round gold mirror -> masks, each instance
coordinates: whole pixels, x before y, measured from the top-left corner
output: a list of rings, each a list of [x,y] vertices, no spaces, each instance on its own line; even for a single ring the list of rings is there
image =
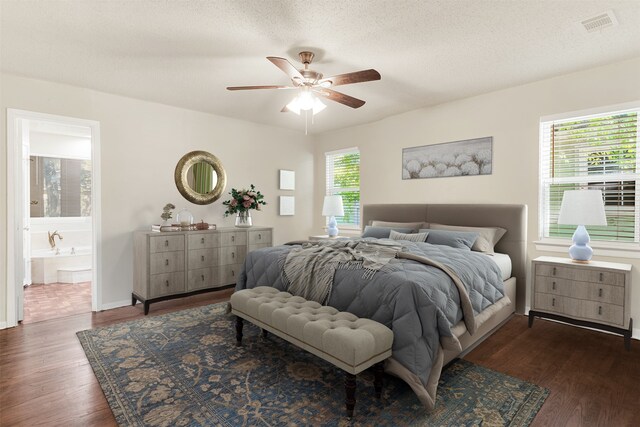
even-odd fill
[[[226,186],[226,174],[221,162],[217,157],[210,153],[203,151],[193,151],[183,156],[178,163],[175,170],[175,182],[179,191],[188,201],[202,205],[209,204],[220,198]]]

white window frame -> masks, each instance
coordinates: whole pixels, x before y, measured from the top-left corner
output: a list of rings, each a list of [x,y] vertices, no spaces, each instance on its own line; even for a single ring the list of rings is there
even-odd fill
[[[543,162],[545,152],[543,126],[545,122],[573,119],[577,120],[587,116],[623,112],[627,110],[640,110],[640,101],[626,103],[541,117],[539,131],[539,176],[538,183],[539,187],[538,226],[538,240],[534,242],[537,250],[566,253],[571,244],[571,240],[544,236],[546,225],[546,205],[548,196],[546,192],[546,183],[545,170]],[[635,242],[597,241],[591,241],[590,246],[595,250],[597,255],[626,258],[640,258],[640,226],[636,221],[635,232]],[[640,186],[636,186],[636,209],[640,210]],[[637,170],[640,174],[640,150],[638,150]],[[640,111],[638,117],[638,136],[640,139]],[[628,176],[621,176],[619,180],[629,180]],[[613,175],[611,178],[615,180]]]
[[[361,193],[360,186],[356,187],[342,188],[335,188],[333,185],[333,176],[326,175],[325,178],[325,195],[332,195],[339,190],[340,191],[358,191],[360,194],[359,202],[361,207]],[[358,147],[350,147],[348,148],[325,152],[325,174],[327,173],[327,157],[329,156],[342,154],[357,153],[361,155],[360,151]],[[360,231],[361,227],[361,219],[360,214],[357,218],[358,223],[338,224],[340,230],[353,230]],[[328,218],[325,218],[325,229],[328,223]]]

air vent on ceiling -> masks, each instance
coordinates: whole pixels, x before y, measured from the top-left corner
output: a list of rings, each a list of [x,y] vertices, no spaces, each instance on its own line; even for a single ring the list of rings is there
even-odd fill
[[[590,33],[602,30],[606,28],[617,26],[618,22],[612,10],[609,10],[598,15],[588,19],[581,21],[582,26],[586,32]]]

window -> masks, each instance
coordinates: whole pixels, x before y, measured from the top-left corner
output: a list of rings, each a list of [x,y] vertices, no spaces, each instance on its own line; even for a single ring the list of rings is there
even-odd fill
[[[557,220],[564,191],[578,189],[602,189],[608,226],[587,226],[592,240],[639,243],[639,222],[640,194],[636,192],[640,178],[637,153],[638,115],[640,108],[613,110],[595,114],[541,121],[540,130],[541,155],[540,160],[540,223],[542,238],[571,238],[576,225],[558,225]]]
[[[344,212],[344,217],[335,217],[339,226],[358,228],[360,227],[360,154],[358,148],[351,148],[343,150],[326,153],[326,195],[341,195],[343,200]]]
[[[38,156],[31,156],[30,181],[31,217],[86,217],[91,216],[91,160],[59,158]]]

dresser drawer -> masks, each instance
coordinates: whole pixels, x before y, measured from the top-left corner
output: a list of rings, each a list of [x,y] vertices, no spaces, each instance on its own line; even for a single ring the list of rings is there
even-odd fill
[[[606,284],[618,286],[624,286],[624,274],[607,271],[592,270],[585,268],[574,268],[562,265],[536,264],[536,268],[535,275],[540,276],[548,276],[572,280]]]
[[[242,267],[242,264],[231,264],[220,267],[220,285],[227,285],[236,283]]]
[[[150,274],[156,274],[183,271],[184,269],[184,251],[177,251],[173,252],[163,252],[150,254]]]
[[[561,314],[564,313],[564,297],[556,295],[549,294],[537,292],[536,291],[534,299],[534,308],[537,310],[549,311],[559,313]]]
[[[188,290],[191,291],[201,289],[209,288],[218,286],[220,282],[219,271],[217,268],[204,268],[202,269],[190,270],[188,273]]]
[[[553,277],[543,276],[536,276],[535,281],[535,291],[550,294],[565,296],[580,299],[620,305],[624,304],[624,286],[607,285],[588,282],[580,282]]]
[[[174,236],[170,236],[154,236],[149,238],[150,246],[150,252],[152,253],[177,251],[184,250],[184,243],[185,243],[183,235]]]
[[[219,261],[218,252],[218,248],[209,248],[207,249],[202,249],[190,250],[188,253],[188,261],[189,269],[196,269],[208,267],[213,267],[217,265]]]
[[[174,272],[176,273],[159,274],[150,276],[150,298],[154,298],[162,296],[185,292],[184,276],[184,272]]]
[[[246,254],[246,246],[229,246],[220,248],[220,265],[239,264],[243,264]]]
[[[223,246],[246,245],[247,239],[247,233],[244,231],[240,232],[224,232],[220,234],[220,245]]]
[[[591,320],[600,323],[607,323],[619,326],[624,326],[624,315],[622,306],[592,301],[582,300],[580,303],[580,313],[577,315],[587,320]]]
[[[248,236],[248,245],[254,245],[263,244],[270,245],[272,241],[272,236],[270,230],[261,230],[263,231],[256,230],[252,230],[254,231],[249,231]]]
[[[195,249],[212,248],[220,246],[220,237],[219,233],[200,233],[198,234],[188,236],[188,246],[190,250]]]

